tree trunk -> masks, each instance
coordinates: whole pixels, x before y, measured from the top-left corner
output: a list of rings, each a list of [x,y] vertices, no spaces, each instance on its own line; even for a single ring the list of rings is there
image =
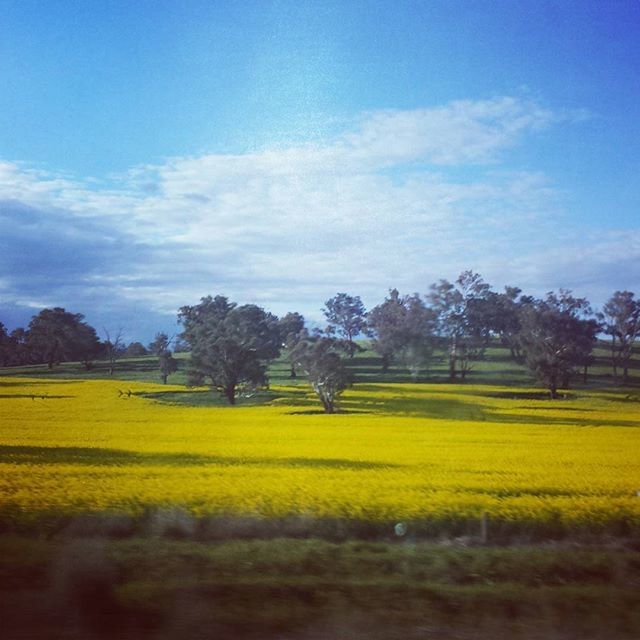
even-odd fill
[[[456,366],[457,348],[457,344],[456,339],[457,338],[453,337],[449,355],[449,381],[454,382],[456,378]]]
[[[292,363],[291,362],[290,369],[290,373],[289,378],[291,379],[295,379],[297,378],[297,374],[295,369],[295,365]]]
[[[623,384],[627,384],[629,380],[629,376],[628,371],[629,371],[628,366],[625,365],[623,369]]]
[[[588,365],[585,364],[583,370],[583,383],[586,384],[587,384],[588,380]]]
[[[236,403],[235,390],[235,385],[230,385],[225,388],[225,389],[224,393],[227,398],[230,405],[235,405]]]
[[[387,373],[389,369],[390,361],[390,356],[387,354],[382,354],[382,371],[383,373]]]
[[[323,396],[321,396],[321,401],[323,405],[324,409],[326,413],[334,413],[334,405],[332,401]]]
[[[455,347],[453,347],[449,354],[449,381],[454,382],[456,378],[456,356]]]
[[[557,374],[554,370],[550,378],[548,387],[550,394],[551,399],[558,399],[557,386]]]

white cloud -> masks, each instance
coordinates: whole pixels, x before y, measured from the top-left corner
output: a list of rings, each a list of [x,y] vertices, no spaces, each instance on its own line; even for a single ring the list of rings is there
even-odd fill
[[[360,294],[370,303],[378,302],[390,286],[424,292],[439,277],[453,278],[463,269],[472,267],[498,286],[508,283],[534,288],[558,266],[567,286],[580,271],[579,250],[565,251],[572,231],[569,224],[562,225],[561,193],[546,177],[532,168],[508,169],[500,164],[510,148],[523,142],[525,137],[564,118],[530,101],[506,97],[483,101],[462,101],[431,109],[366,113],[355,127],[323,145],[301,145],[236,155],[212,155],[170,159],[161,165],[138,167],[106,184],[50,174],[10,162],[0,163],[0,200],[18,203],[65,225],[65,234],[47,236],[63,250],[76,220],[110,246],[95,248],[101,259],[97,268],[88,268],[88,258],[47,293],[47,297],[73,308],[92,300],[113,308],[113,298],[121,301],[120,309],[132,304],[169,314],[209,293],[225,293],[238,300],[262,302],[278,313],[293,308],[316,316],[325,299],[340,289]],[[14,301],[42,297],[43,291],[24,292],[35,272],[20,278],[9,272],[4,296],[14,282]],[[608,249],[590,251],[592,284],[609,268]],[[606,239],[589,246],[606,246]]]
[[[547,126],[554,120],[553,113],[533,103],[510,97],[484,101],[458,101],[440,108],[405,111],[385,111],[372,114],[365,120],[360,131],[347,137],[350,148],[352,159],[362,159],[365,164],[373,162],[380,166],[385,166],[417,160],[441,165],[474,164],[494,161],[497,152],[514,145],[524,133]]]

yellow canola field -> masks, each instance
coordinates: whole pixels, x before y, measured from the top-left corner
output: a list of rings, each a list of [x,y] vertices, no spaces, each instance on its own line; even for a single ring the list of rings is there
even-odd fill
[[[135,515],[151,507],[179,507],[196,515],[212,514],[273,516],[300,515],[392,521],[423,518],[476,518],[485,511],[490,517],[513,522],[563,522],[569,525],[640,524],[640,404],[613,392],[573,393],[569,399],[552,402],[528,389],[469,386],[385,384],[356,386],[344,395],[345,414],[321,415],[306,392],[295,390],[266,406],[193,407],[163,403],[134,394],[185,390],[180,387],[112,381],[58,381],[0,378],[0,517],[20,519],[42,515],[116,511]],[[122,388],[132,390],[132,397],[118,395]]]

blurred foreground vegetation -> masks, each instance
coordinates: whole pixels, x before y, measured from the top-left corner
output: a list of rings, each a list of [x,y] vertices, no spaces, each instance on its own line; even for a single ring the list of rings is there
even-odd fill
[[[316,540],[233,541],[211,544],[154,538],[113,540],[61,537],[54,539],[0,537],[0,616],[3,622],[3,638],[193,638],[318,639],[415,639],[430,638],[460,640],[635,639],[640,629],[640,552],[631,550],[562,546],[541,547],[469,548],[455,543],[433,544],[345,542],[339,544]]]

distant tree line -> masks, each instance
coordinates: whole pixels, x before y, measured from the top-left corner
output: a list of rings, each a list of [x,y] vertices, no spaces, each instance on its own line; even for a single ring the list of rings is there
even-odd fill
[[[391,290],[385,301],[367,313],[365,330],[372,339],[372,346],[381,355],[383,370],[394,360],[400,361],[416,376],[427,363],[436,347],[447,354],[449,381],[464,381],[476,362],[482,358],[492,339],[497,339],[506,347],[516,362],[526,365],[539,382],[545,385],[554,399],[560,389],[566,389],[578,373],[586,380],[588,368],[594,361],[593,352],[599,334],[609,335],[614,380],[618,380],[618,372],[622,369],[622,382],[627,384],[634,343],[640,335],[640,301],[629,291],[616,291],[604,306],[602,312],[596,313],[585,298],[575,298],[570,291],[549,292],[542,300],[524,294],[519,288],[509,286],[497,293],[476,272],[464,271],[453,284],[445,279],[433,284],[426,295],[401,296],[397,290]]]
[[[57,307],[50,309],[45,309],[33,316],[27,328],[18,328],[8,333],[4,324],[0,322],[0,366],[5,367],[44,364],[50,369],[64,362],[81,362],[87,371],[92,369],[96,361],[107,361],[109,370],[109,375],[113,375],[118,360],[123,357],[138,357],[152,355],[158,356],[160,378],[166,383],[169,375],[177,370],[177,361],[173,358],[170,346],[174,342],[174,350],[184,349],[184,343],[163,333],[158,333],[148,347],[139,342],[132,342],[127,345],[123,340],[123,330],[111,331],[104,329],[105,340],[100,340],[97,331],[85,321],[83,314],[67,312],[64,308]]]
[[[567,389],[577,374],[586,379],[598,335],[608,334],[613,379],[628,382],[633,346],[640,333],[640,303],[630,291],[616,291],[597,314],[586,299],[574,297],[569,290],[554,291],[539,299],[523,294],[519,288],[510,286],[498,293],[476,273],[465,270],[453,283],[443,279],[431,285],[426,294],[401,295],[397,289],[391,289],[384,301],[367,311],[359,297],[340,292],[324,303],[325,328],[309,331],[301,314],[292,311],[280,318],[254,304],[238,305],[222,296],[203,298],[199,304],[180,308],[178,319],[183,331],[178,337],[159,332],[147,347],[136,341],[125,346],[121,332],[104,331],[106,339],[100,340],[95,329],[86,323],[82,314],[71,313],[61,308],[45,309],[33,317],[26,329],[19,328],[9,333],[0,322],[0,366],[45,364],[50,368],[67,361],[81,361],[88,370],[96,359],[107,360],[112,374],[119,358],[156,355],[160,378],[166,383],[179,364],[172,354],[176,351],[190,351],[187,373],[189,385],[207,384],[234,405],[238,394],[249,394],[267,385],[267,365],[284,352],[289,360],[291,379],[303,372],[327,412],[335,411],[340,394],[351,382],[344,358],[353,358],[361,348],[356,340],[360,335],[370,338],[372,348],[380,355],[384,373],[393,363],[403,365],[416,380],[438,351],[445,354],[449,380],[464,382],[493,339],[501,341],[515,361],[526,366],[555,399],[559,389]]]

